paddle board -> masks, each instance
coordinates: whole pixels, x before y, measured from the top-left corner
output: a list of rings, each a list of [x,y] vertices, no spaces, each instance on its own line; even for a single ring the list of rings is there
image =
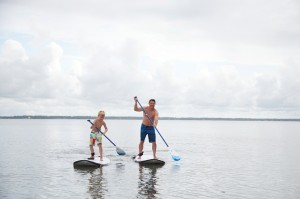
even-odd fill
[[[162,160],[158,159],[154,159],[152,155],[142,155],[140,160],[139,157],[139,156],[134,157],[134,161],[140,164],[145,165],[163,165],[166,163]]]
[[[107,165],[110,163],[110,159],[109,159],[105,157],[103,157],[103,161],[100,161],[100,157],[95,157],[95,159],[94,160],[90,160],[86,159],[76,161],[73,163],[74,167],[98,167],[102,166]]]

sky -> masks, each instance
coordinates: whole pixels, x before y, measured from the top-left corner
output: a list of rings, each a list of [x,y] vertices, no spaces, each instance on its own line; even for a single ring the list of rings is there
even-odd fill
[[[150,1],[118,0],[0,0],[0,116],[33,115],[43,115],[96,116],[99,110],[105,110],[107,116],[142,116],[133,110],[134,98],[136,95],[143,106],[148,105],[148,100],[152,98],[156,99],[156,107],[161,117],[208,117],[237,118],[300,118],[300,0],[212,0],[208,1],[200,0],[154,0]]]

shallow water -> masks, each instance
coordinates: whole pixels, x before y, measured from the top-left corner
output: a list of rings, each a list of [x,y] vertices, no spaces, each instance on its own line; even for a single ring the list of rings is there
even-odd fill
[[[115,148],[109,141],[104,138],[104,153],[111,161],[110,165],[95,169],[86,170],[73,168],[73,162],[89,156],[88,142],[89,138],[89,124],[84,120],[9,120],[0,120],[0,148],[1,152],[0,167],[0,198],[164,198],[188,198],[251,198],[296,199],[300,198],[300,144],[300,122],[244,121],[187,121],[161,120],[158,127],[168,144],[179,153],[182,159],[178,162],[173,161],[168,149],[160,137],[157,137],[158,143],[158,156],[167,163],[162,167],[141,167],[132,161],[132,156],[136,155],[139,138],[140,120],[106,120],[109,130],[107,136],[119,147],[126,151],[127,156],[118,156]],[[145,153],[151,153],[151,144],[145,143]]]

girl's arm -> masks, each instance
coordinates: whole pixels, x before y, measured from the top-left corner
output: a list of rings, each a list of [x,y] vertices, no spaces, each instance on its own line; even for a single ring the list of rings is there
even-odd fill
[[[94,125],[96,125],[96,118],[93,122]],[[94,129],[94,127],[95,126],[91,125],[90,129]]]
[[[108,130],[108,129],[105,122],[103,122],[104,129],[105,129],[103,133],[105,134]]]

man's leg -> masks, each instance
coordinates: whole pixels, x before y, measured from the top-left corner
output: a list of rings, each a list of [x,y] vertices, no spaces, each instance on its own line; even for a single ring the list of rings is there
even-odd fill
[[[153,142],[152,144],[153,158],[156,159],[157,159],[156,154],[156,150],[157,146],[156,142]]]
[[[139,155],[138,159],[141,159],[141,157],[143,150],[144,141],[140,141],[139,146],[139,153],[138,157]]]
[[[156,136],[154,128],[150,130],[149,131],[148,136],[150,144],[151,142],[152,144],[153,158],[156,159],[157,159],[156,154],[157,145],[156,142]]]
[[[146,125],[145,127],[142,123],[141,128],[140,137],[139,150],[138,159],[141,159],[142,154],[143,156],[143,151],[144,141],[146,137],[147,134],[146,129]]]

